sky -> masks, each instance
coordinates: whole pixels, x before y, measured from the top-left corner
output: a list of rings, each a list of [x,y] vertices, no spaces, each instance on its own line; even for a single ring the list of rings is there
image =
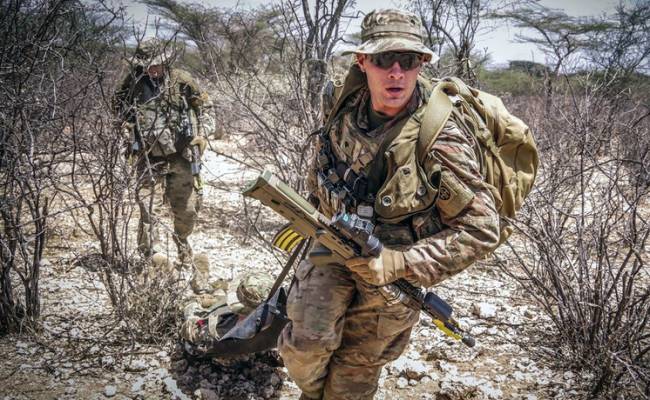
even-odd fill
[[[515,35],[523,33],[522,30],[502,23],[495,29],[482,35],[477,38],[476,50],[482,50],[487,48],[491,58],[491,64],[496,66],[505,65],[511,60],[529,60],[543,63],[545,60],[544,55],[531,44],[519,43],[514,42]],[[618,0],[542,0],[538,3],[547,7],[562,10],[572,16],[596,16],[605,13],[612,13],[619,2]],[[180,0],[189,3],[199,3],[206,7],[254,7],[260,4],[265,4],[270,2],[258,0]],[[401,2],[392,0],[357,0],[355,9],[366,13],[376,8],[389,8],[398,7]],[[127,0],[123,2],[127,9],[128,14],[133,17],[134,22],[143,23],[147,17],[147,8],[139,3]],[[352,33],[359,30],[361,18],[351,23],[347,33]]]

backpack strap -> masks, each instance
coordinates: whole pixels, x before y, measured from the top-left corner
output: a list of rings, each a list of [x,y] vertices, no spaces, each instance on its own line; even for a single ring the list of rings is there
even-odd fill
[[[343,105],[348,97],[359,90],[366,85],[366,77],[359,67],[355,62],[349,69],[344,81],[343,87],[331,110],[329,112],[327,120],[322,124],[327,127],[335,117],[338,111]]]
[[[445,80],[440,80],[433,89],[428,100],[421,124],[419,134],[417,146],[417,158],[422,164],[433,145],[451,114],[454,105],[448,96],[458,94],[458,88],[455,83]]]

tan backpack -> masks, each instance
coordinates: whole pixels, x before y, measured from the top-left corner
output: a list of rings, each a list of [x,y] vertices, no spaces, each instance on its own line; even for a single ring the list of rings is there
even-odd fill
[[[468,86],[458,78],[445,78],[438,81],[431,94],[423,119],[417,148],[418,159],[422,162],[430,150],[448,118],[454,114],[454,121],[460,124],[460,129],[471,133],[476,137],[481,149],[481,171],[493,194],[498,212],[502,216],[512,218],[522,206],[534,183],[538,167],[538,153],[533,135],[528,126],[519,119],[508,112],[501,100],[497,97]],[[501,242],[505,241],[512,229],[506,225],[501,231]]]

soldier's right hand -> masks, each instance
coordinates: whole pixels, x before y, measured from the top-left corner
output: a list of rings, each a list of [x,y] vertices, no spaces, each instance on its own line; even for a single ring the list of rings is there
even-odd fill
[[[376,286],[383,286],[406,276],[407,273],[403,253],[399,251],[395,251],[384,247],[384,248],[378,257],[358,257],[346,260],[345,265],[352,271],[358,274],[365,281]]]

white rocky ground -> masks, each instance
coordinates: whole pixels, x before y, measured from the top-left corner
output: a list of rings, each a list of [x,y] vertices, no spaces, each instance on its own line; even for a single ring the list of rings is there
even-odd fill
[[[178,358],[172,343],[144,344],[124,333],[124,327],[116,326],[103,285],[95,272],[76,266],[72,261],[76,255],[92,252],[94,242],[76,231],[69,222],[62,219],[57,222],[60,236],[50,241],[41,275],[44,331],[36,336],[11,336],[0,338],[0,399],[104,399],[168,398],[173,399],[297,399],[299,392],[275,353],[263,354],[225,364],[214,362],[191,362]],[[547,325],[540,312],[503,273],[486,262],[475,266],[436,288],[436,292],[451,303],[461,324],[475,336],[478,344],[472,350],[447,339],[424,316],[414,330],[410,346],[402,357],[385,368],[381,376],[377,399],[573,399],[582,397],[579,383],[585,380],[578,373],[560,369],[560,363],[543,362],[537,355],[545,349],[537,336]],[[281,268],[279,259],[251,232],[246,232],[246,218],[256,218],[260,231],[268,240],[282,221],[265,209],[257,216],[257,205],[253,205],[244,213],[240,191],[243,183],[256,175],[231,160],[208,152],[206,163],[206,185],[204,207],[196,233],[191,237],[196,253],[203,252],[209,255],[212,279],[228,280],[248,269],[264,270],[276,275]],[[237,144],[224,139],[213,143],[222,153],[235,152]]]

